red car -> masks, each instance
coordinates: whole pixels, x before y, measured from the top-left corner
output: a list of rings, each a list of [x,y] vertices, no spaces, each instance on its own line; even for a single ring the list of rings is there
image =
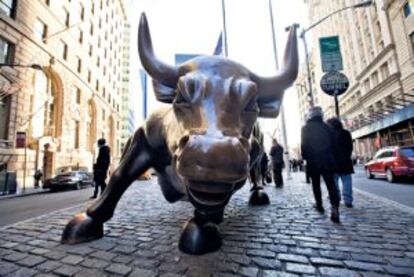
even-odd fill
[[[372,160],[365,164],[365,168],[366,176],[370,179],[377,176],[386,177],[389,182],[395,182],[397,178],[402,177],[414,177],[414,146],[393,146],[391,147],[386,147],[381,149],[377,152]]]

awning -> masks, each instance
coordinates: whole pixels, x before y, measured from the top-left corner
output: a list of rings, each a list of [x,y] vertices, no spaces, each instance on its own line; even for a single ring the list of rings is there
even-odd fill
[[[414,103],[403,108],[396,110],[392,113],[384,116],[383,118],[376,120],[368,125],[362,127],[352,132],[352,138],[355,139],[366,136],[370,134],[402,122],[406,120],[414,118]]]

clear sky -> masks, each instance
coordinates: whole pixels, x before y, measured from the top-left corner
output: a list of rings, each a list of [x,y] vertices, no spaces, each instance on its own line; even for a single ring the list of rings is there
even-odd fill
[[[133,0],[130,12],[132,34],[131,39],[133,44],[131,48],[132,70],[132,79],[139,79],[138,70],[141,66],[137,53],[136,41],[138,20],[142,11],[146,11],[152,37],[155,54],[164,61],[174,65],[174,54],[212,54],[216,45],[222,26],[222,0]],[[270,76],[275,74],[275,68],[269,10],[269,0],[225,0],[226,21],[228,45],[228,57],[244,65],[254,72],[263,76]],[[294,23],[299,23],[302,27],[307,26],[307,20],[306,7],[302,0],[272,0],[275,24],[276,36],[279,57],[283,56],[287,35],[283,28]],[[289,145],[297,145],[300,140],[300,127],[297,103],[296,91],[294,87],[286,92],[283,104],[285,108],[286,121]],[[276,119],[260,120],[265,133],[272,133],[276,125]],[[150,88],[149,93],[148,109],[150,112],[160,105],[155,99]],[[303,50],[300,46],[299,51],[302,57]],[[142,94],[139,86],[137,93]]]

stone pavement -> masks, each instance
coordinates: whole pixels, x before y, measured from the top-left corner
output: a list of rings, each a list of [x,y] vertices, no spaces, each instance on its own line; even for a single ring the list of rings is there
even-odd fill
[[[83,210],[86,204],[59,211],[12,225],[0,229],[0,276],[136,276],[140,277],[153,276],[307,276],[315,275],[334,276],[414,276],[414,215],[365,194],[355,193],[355,209],[340,208],[342,224],[336,225],[330,221],[328,215],[320,215],[312,209],[313,200],[310,185],[303,183],[304,175],[294,172],[293,180],[286,182],[284,189],[276,189],[272,186],[265,187],[271,199],[271,205],[264,207],[251,207],[247,205],[249,189],[248,185],[234,195],[226,209],[225,220],[220,226],[223,237],[223,247],[217,252],[200,256],[192,256],[181,253],[177,247],[181,226],[192,216],[193,208],[189,203],[181,202],[170,204],[164,200],[154,180],[137,182],[130,187],[119,204],[114,218],[105,224],[105,237],[99,240],[74,246],[63,245],[59,243],[61,233],[66,222],[77,212]],[[325,209],[329,207],[324,188]]]

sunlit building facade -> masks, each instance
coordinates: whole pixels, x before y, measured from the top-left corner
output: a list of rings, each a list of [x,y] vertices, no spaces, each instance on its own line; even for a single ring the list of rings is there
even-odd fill
[[[126,8],[123,0],[49,0],[23,1],[12,0],[0,2],[0,64],[1,107],[0,112],[0,170],[17,173],[18,190],[33,186],[33,177],[35,169],[42,169],[45,178],[52,177],[58,168],[65,166],[77,166],[91,169],[97,153],[96,140],[102,137],[107,140],[114,161],[118,160],[121,149],[119,134],[122,118],[120,112],[121,106],[124,32],[119,32],[127,22]],[[26,137],[27,144],[22,143]]]
[[[124,27],[124,34],[123,38],[124,40],[123,47],[122,76],[122,85],[121,108],[121,114],[122,118],[121,123],[121,130],[120,135],[121,151],[123,150],[127,141],[132,134],[135,130],[135,120],[133,94],[132,96],[133,90],[131,89],[130,74],[130,25],[126,24]]]
[[[332,16],[317,26],[307,35],[311,36],[313,52],[311,62],[314,66],[312,70],[315,105],[321,105],[327,117],[335,115],[334,101],[333,97],[325,95],[319,87],[320,80],[323,76],[319,48],[319,37],[339,35],[344,71],[350,81],[350,86],[347,92],[339,97],[339,106],[341,117],[347,128],[351,130],[354,141],[355,155],[364,158],[370,158],[381,147],[391,145],[403,145],[414,144],[413,127],[414,109],[412,105],[414,101],[414,70],[412,66],[413,57],[414,19],[412,1],[391,1],[377,0],[369,7],[345,10]],[[312,0],[305,0],[309,8],[310,22],[314,22],[327,15],[344,7],[353,5],[362,2],[348,0],[334,1]],[[299,94],[303,104],[307,89]],[[301,76],[307,76],[306,69],[302,68]],[[307,85],[302,77],[302,88]]]

